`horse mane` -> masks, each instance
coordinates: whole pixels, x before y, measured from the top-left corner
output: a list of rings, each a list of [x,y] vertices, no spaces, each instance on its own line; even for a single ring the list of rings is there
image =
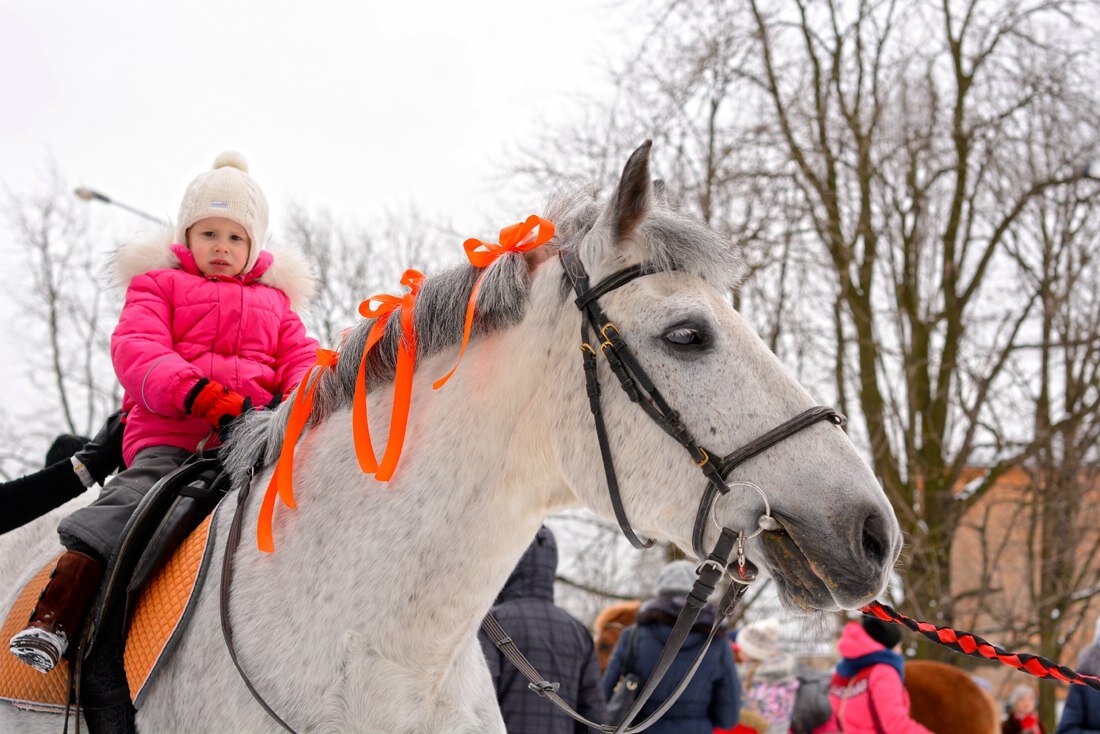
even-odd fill
[[[657,204],[643,222],[638,237],[647,261],[660,270],[675,270],[693,273],[724,289],[736,288],[745,268],[737,247],[702,223]],[[425,279],[417,296],[414,320],[417,333],[417,359],[422,359],[461,343],[466,306],[481,271],[466,262]],[[499,258],[486,270],[478,295],[471,339],[517,325],[526,314],[529,301],[531,274],[523,254],[509,253]],[[252,412],[237,422],[223,452],[223,463],[239,487],[253,467],[273,463],[281,450],[291,401],[289,396],[277,410]],[[321,376],[309,422],[321,423],[328,415],[352,404],[360,357],[373,321],[363,321],[346,333],[336,367]],[[576,189],[553,195],[546,208],[546,218],[555,223],[555,236],[539,250],[550,255],[561,248],[574,246],[594,227],[601,210],[590,190]],[[394,313],[387,323],[385,335],[367,356],[365,371],[368,385],[377,386],[394,380],[401,331],[399,314]],[[566,297],[568,286],[562,277],[562,298]]]

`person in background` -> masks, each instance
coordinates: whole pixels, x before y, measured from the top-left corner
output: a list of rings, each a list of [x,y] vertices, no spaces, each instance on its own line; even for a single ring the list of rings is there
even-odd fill
[[[672,561],[661,569],[656,580],[656,595],[642,603],[635,625],[624,630],[613,653],[604,676],[604,694],[609,697],[621,676],[631,672],[638,675],[644,683],[653,672],[665,643],[695,581],[695,566],[687,560]],[[707,651],[695,675],[683,693],[660,719],[646,731],[651,734],[711,734],[716,727],[731,727],[737,723],[740,706],[740,689],[731,650],[723,635]],[[686,674],[708,638],[717,614],[716,608],[709,603],[704,608],[671,666],[634,722],[640,722],[666,701]],[[631,670],[626,670],[625,663],[632,655],[635,659]],[[634,654],[630,652],[635,635],[637,640]]]
[[[1002,725],[1002,734],[1045,734],[1038,717],[1035,693],[1031,686],[1022,684],[1015,687],[1009,695],[1007,716]]]
[[[743,682],[743,710],[759,715],[768,725],[760,734],[787,734],[790,728],[798,685],[796,674],[797,663],[792,656],[782,651],[779,646],[780,623],[777,619],[769,618],[750,624],[739,631],[735,642],[740,662],[739,673]]]
[[[558,561],[556,541],[551,530],[543,526],[516,566],[497,598],[491,612],[522,653],[546,679],[560,684],[557,694],[578,713],[592,721],[603,723],[608,719],[600,683],[600,672],[593,639],[584,625],[554,604],[554,583]],[[586,734],[590,729],[569,717],[548,700],[529,689],[527,680],[493,643],[483,630],[479,637],[489,668],[506,728],[510,734]]]
[[[1070,685],[1061,719],[1054,734],[1100,734],[1100,692],[1085,685]],[[1082,650],[1079,656],[1076,669],[1079,673],[1096,676],[1100,675],[1100,620],[1098,620],[1094,641]]]
[[[111,415],[93,439],[71,434],[60,434],[47,451],[45,468],[0,484],[0,534],[6,533],[41,516],[83,493],[88,488],[102,484],[122,463],[123,418],[121,410]]]
[[[904,673],[904,658],[892,649],[901,641],[901,631],[899,627],[865,616],[862,620],[849,622],[843,629],[838,646],[842,658],[834,674],[830,688],[830,698],[833,714],[830,720],[815,730],[815,734],[842,732],[846,734],[932,734],[928,729],[911,718],[908,695],[903,685]]]

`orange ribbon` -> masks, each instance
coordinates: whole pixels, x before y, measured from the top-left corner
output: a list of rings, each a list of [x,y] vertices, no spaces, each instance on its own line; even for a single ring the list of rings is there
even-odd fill
[[[287,507],[294,508],[296,504],[293,495],[293,464],[296,445],[312,411],[314,400],[323,372],[335,366],[338,358],[337,352],[318,348],[316,362],[307,371],[298,386],[287,424],[281,452],[261,505],[258,521],[257,534],[259,549],[265,552],[273,552],[273,518],[276,496],[280,497]]]
[[[425,276],[416,270],[409,269],[402,275],[401,284],[410,290],[402,297],[385,294],[379,294],[363,301],[359,307],[360,315],[376,319],[368,335],[360,361],[356,380],[352,412],[354,444],[359,465],[364,473],[373,474],[380,481],[387,481],[392,477],[399,460],[405,435],[410,406],[417,341],[414,320],[414,306],[416,297]],[[383,336],[389,317],[400,307],[402,338],[399,345],[394,383],[394,393],[388,441],[381,462],[376,458],[369,429],[365,380],[365,368],[367,356],[371,349]]]
[[[530,215],[525,221],[508,226],[499,232],[499,243],[485,243],[475,238],[467,239],[464,243],[464,249],[470,263],[476,268],[483,270],[472,290],[466,309],[463,337],[458,358],[451,370],[443,377],[433,383],[433,389],[439,389],[453,376],[461,362],[469,340],[474,317],[477,296],[488,267],[501,256],[511,252],[526,252],[547,243],[555,234],[554,224],[536,215]],[[528,238],[537,227],[538,231],[536,236]]]

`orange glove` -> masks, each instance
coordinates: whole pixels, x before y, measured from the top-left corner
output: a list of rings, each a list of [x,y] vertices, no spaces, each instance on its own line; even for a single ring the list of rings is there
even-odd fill
[[[251,409],[252,405],[250,399],[228,389],[215,381],[203,378],[198,381],[185,398],[184,407],[188,414],[204,419],[212,426],[220,431],[242,413]]]

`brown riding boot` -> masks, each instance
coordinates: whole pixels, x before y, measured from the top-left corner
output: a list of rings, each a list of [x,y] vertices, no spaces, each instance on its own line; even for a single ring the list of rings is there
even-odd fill
[[[46,674],[57,665],[71,641],[79,632],[79,626],[96,594],[105,568],[100,561],[79,551],[67,550],[59,559],[51,576],[42,592],[32,613],[29,626],[11,638],[9,648],[21,661]]]

